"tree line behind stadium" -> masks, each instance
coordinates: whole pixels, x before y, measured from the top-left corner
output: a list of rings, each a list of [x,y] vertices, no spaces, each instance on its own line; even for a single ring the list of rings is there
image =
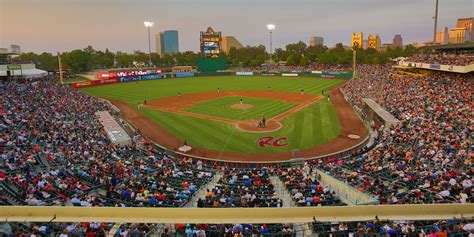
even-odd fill
[[[91,45],[83,49],[76,49],[68,52],[64,52],[61,56],[63,66],[72,72],[77,73],[98,69],[111,68],[127,68],[136,65],[144,65],[149,61],[149,57],[147,53],[140,51],[129,53],[118,51],[114,53],[107,49],[105,51],[94,49]],[[352,49],[345,48],[340,42],[333,48],[320,45],[308,47],[305,43],[300,41],[299,43],[289,44],[284,48],[277,48],[272,56],[273,62],[286,61],[287,66],[307,66],[314,63],[323,64],[351,64],[352,60]],[[258,46],[249,46],[238,49],[232,47],[227,55],[223,55],[230,66],[239,67],[237,66],[252,67],[263,65],[268,57],[265,46],[260,45]],[[388,63],[392,58],[412,56],[416,51],[413,46],[409,45],[403,48],[389,48],[386,52],[378,52],[374,49],[357,49],[358,54],[357,62],[367,64],[381,64]],[[186,65],[196,65],[200,54],[191,51],[177,53],[172,55],[166,54],[161,57],[156,53],[151,53],[151,60],[153,65],[161,67],[165,66]],[[56,55],[46,52],[39,54],[32,52],[22,54],[18,57],[11,59],[17,62],[34,62],[37,66],[37,68],[48,71],[57,71],[58,67],[58,61]]]

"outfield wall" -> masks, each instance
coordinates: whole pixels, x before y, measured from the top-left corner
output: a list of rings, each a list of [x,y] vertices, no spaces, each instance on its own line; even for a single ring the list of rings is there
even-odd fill
[[[216,72],[200,72],[196,73],[192,72],[163,72],[160,70],[156,70],[157,74],[147,74],[145,73],[151,70],[145,71],[136,70],[131,73],[101,73],[97,80],[90,80],[78,82],[68,83],[65,84],[74,88],[79,88],[103,85],[118,83],[163,79],[174,78],[209,76],[229,76],[233,75],[240,76],[272,76],[295,77],[305,77],[328,78],[348,79],[352,78],[352,72],[321,72],[317,71],[309,72],[262,72],[242,71],[232,72],[228,71]],[[102,76],[107,74],[107,77]]]

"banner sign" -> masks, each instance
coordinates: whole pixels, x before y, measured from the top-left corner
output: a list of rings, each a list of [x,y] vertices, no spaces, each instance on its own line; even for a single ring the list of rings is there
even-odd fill
[[[141,76],[141,80],[151,80],[158,79],[162,78],[162,75],[160,74],[155,74],[153,75],[147,75]]]
[[[322,74],[322,71],[311,71],[311,73],[316,74]]]
[[[337,75],[326,74],[322,74],[321,77],[324,78],[335,78],[336,76]]]
[[[239,76],[252,76],[255,74],[252,72],[236,72],[236,75]]]
[[[97,78],[99,79],[106,78],[124,77],[133,76],[140,76],[144,75],[159,74],[163,72],[160,70],[135,70],[133,71],[113,72],[101,73],[97,74]]]
[[[299,75],[296,73],[283,73],[282,76],[287,77],[295,77]]]
[[[125,77],[120,77],[120,81],[123,82],[137,81],[141,79],[140,78],[139,76],[129,76]]]
[[[440,69],[441,67],[441,65],[439,64],[430,64],[430,68],[435,69]]]
[[[20,70],[22,69],[21,64],[11,64],[7,65],[7,70]]]
[[[277,74],[273,73],[260,73],[260,75],[265,76],[274,76]]]
[[[86,87],[94,85],[90,82],[92,81],[87,80],[89,81],[85,81],[79,82],[71,83],[71,86],[74,88]]]
[[[102,85],[116,83],[120,82],[120,79],[118,78],[114,78],[110,79],[106,79],[94,81],[94,84],[97,85]]]
[[[176,78],[185,77],[193,77],[196,75],[193,73],[176,73],[175,76]]]

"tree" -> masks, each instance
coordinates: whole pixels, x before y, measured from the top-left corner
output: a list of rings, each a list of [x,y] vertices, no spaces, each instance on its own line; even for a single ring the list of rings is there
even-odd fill
[[[132,66],[133,62],[133,56],[126,53],[125,53],[118,51],[115,56],[116,64],[117,67],[122,68],[127,68]]]
[[[70,52],[63,53],[62,60],[65,67],[69,67],[73,72],[83,72],[90,71],[92,68],[92,56],[89,52],[78,49]]]
[[[31,62],[35,64],[38,69],[41,69],[47,71],[52,71],[57,70],[58,66],[57,56],[53,55],[50,53],[45,53],[39,54],[39,55],[32,52],[28,52],[30,53],[24,53],[12,59],[13,61],[20,62]]]
[[[323,53],[327,52],[328,48],[325,46],[321,45],[317,45],[315,46],[309,46],[306,51],[305,57],[308,57],[309,61],[314,62],[312,61],[316,61],[319,56]]]
[[[306,52],[307,46],[304,42],[300,41],[298,43],[290,44],[289,43],[286,47],[286,51],[297,54],[302,55]]]
[[[134,51],[133,57],[133,61],[137,62],[135,63],[143,64],[147,64],[149,60],[149,55],[143,52],[138,50],[139,51]]]
[[[290,66],[294,66],[296,65],[296,61],[294,56],[293,54],[289,56],[286,60],[286,65]]]
[[[416,52],[416,48],[412,45],[410,44],[406,46],[405,47],[403,51],[403,56],[406,57],[413,56]]]
[[[160,65],[165,66],[171,66],[175,65],[175,60],[173,56],[169,54],[164,54],[162,57],[162,64]]]
[[[299,64],[302,66],[308,66],[310,63],[310,61],[308,57],[302,57]]]

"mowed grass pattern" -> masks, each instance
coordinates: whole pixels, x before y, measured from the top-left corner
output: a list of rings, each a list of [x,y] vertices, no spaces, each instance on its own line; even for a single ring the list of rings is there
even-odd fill
[[[247,97],[228,96],[222,98],[201,102],[185,110],[190,112],[217,117],[229,119],[237,121],[244,120],[259,120],[263,115],[267,118],[271,118],[280,114],[296,106],[296,104],[290,103],[286,103],[281,100],[263,98]],[[235,104],[240,104],[240,99],[242,98],[244,104],[249,104],[253,106],[252,108],[243,110],[234,109],[230,107]]]
[[[240,131],[234,126],[229,124],[149,109],[140,109],[142,113],[182,140],[186,139],[191,146],[196,146],[218,151],[250,153],[265,153],[290,151],[309,148],[326,143],[335,138],[340,132],[339,122],[331,102],[324,99],[288,117],[282,121],[284,128],[276,132],[259,134]],[[177,95],[178,91],[182,94],[211,91],[216,91],[218,87],[222,90],[268,90],[281,91],[300,92],[302,88],[307,93],[321,95],[322,90],[327,91],[331,88],[344,82],[344,80],[309,78],[263,77],[248,77],[227,76],[223,77],[204,77],[172,79],[124,83],[80,89],[85,93],[99,97],[119,100],[127,102],[135,107],[138,102]],[[257,145],[256,140],[265,136],[279,137],[284,136],[288,137],[289,145],[284,147],[270,147],[262,148]],[[244,116],[244,110],[236,112],[240,116]]]

